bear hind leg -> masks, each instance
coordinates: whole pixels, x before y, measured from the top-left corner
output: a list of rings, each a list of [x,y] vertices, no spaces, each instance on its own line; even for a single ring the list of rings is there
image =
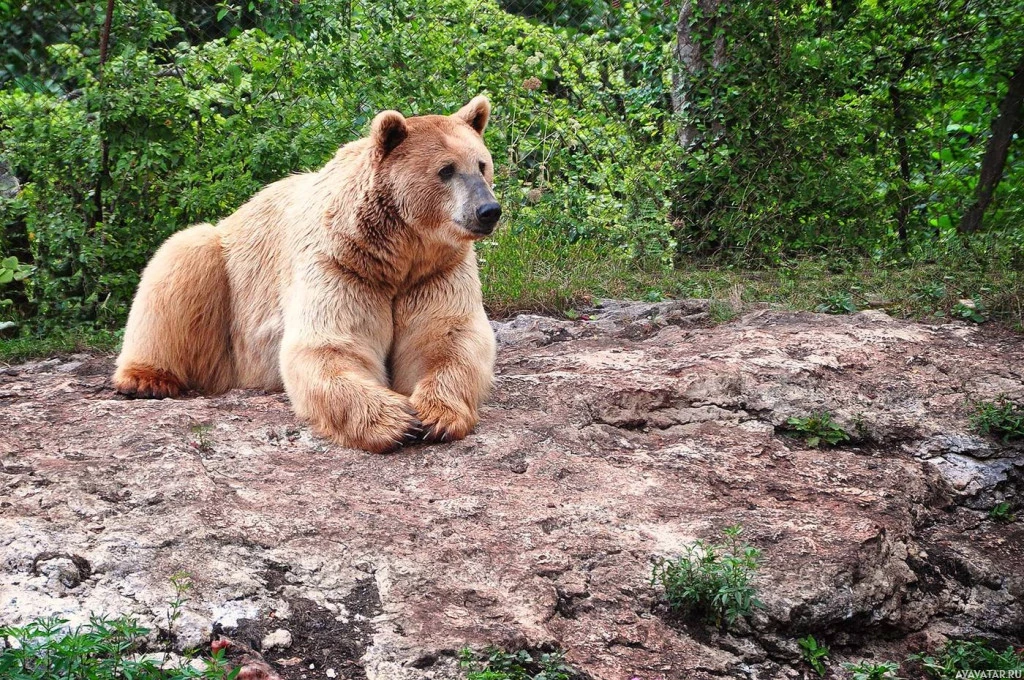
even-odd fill
[[[211,225],[201,224],[175,234],[158,250],[144,272],[126,326],[123,348],[117,362],[114,384],[117,391],[130,396],[152,398],[176,397],[190,389],[206,393],[220,393],[230,388],[233,374],[229,344],[230,314],[230,294],[226,269],[218,234]]]

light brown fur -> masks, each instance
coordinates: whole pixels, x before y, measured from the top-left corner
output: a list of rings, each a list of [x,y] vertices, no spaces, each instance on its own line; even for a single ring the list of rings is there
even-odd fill
[[[173,235],[157,252],[145,270],[131,310],[114,379],[117,390],[135,396],[168,397],[192,390],[212,395],[234,387],[285,389],[296,412],[319,433],[345,445],[382,453],[425,432],[428,439],[447,440],[465,437],[478,421],[478,409],[491,384],[495,341],[484,311],[472,242],[481,235],[470,230],[473,202],[490,195],[493,167],[481,136],[491,109],[486,99],[479,96],[454,115],[405,118],[393,111],[375,117],[370,137],[346,145],[318,172],[292,176],[270,185],[215,227],[200,224]],[[447,165],[456,168],[457,180],[439,180],[439,169]]]

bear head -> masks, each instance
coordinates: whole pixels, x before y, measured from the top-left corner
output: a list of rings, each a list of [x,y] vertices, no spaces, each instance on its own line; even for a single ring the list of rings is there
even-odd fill
[[[501,207],[493,193],[493,162],[482,137],[490,116],[490,104],[485,96],[477,96],[452,116],[430,115],[407,118],[397,111],[382,111],[372,121],[370,142],[375,158],[375,181],[385,188],[402,222],[424,239],[455,245],[482,238],[492,233],[501,215]]]

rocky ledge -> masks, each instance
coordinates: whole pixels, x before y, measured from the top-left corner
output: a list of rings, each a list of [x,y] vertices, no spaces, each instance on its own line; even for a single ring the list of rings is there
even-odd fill
[[[493,324],[500,344],[496,386],[476,434],[453,444],[411,447],[385,457],[339,448],[313,437],[293,416],[283,395],[238,390],[219,397],[153,401],[121,399],[110,388],[111,357],[83,355],[0,368],[0,624],[19,624],[51,613],[81,623],[92,613],[133,615],[154,631],[154,647],[205,648],[212,635],[225,634],[263,651],[274,672],[286,677],[404,680],[461,677],[453,654],[462,647],[562,648],[583,677],[613,680],[800,677],[798,638],[809,633],[831,645],[834,659],[899,658],[908,651],[933,648],[946,637],[980,636],[1020,644],[1024,635],[1024,528],[988,519],[993,504],[1019,495],[1024,475],[1023,450],[978,436],[968,422],[973,402],[1001,397],[1024,399],[1024,337],[988,326],[922,325],[873,312],[836,316],[759,310],[726,324],[710,325],[701,300],[653,304],[609,303],[576,321],[525,315]],[[666,612],[650,582],[652,559],[679,554],[696,539],[714,539],[735,523],[764,556],[755,580],[763,606],[727,631],[677,621]],[[782,429],[788,418],[827,410],[852,439],[835,448],[813,448]],[[173,626],[167,625],[173,574],[187,573],[194,585]]]

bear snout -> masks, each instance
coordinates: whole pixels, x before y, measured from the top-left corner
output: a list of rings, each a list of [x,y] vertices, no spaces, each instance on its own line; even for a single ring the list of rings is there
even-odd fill
[[[488,235],[492,233],[502,213],[501,205],[496,202],[490,202],[478,206],[476,210],[476,218],[477,224],[473,230],[477,234]]]

